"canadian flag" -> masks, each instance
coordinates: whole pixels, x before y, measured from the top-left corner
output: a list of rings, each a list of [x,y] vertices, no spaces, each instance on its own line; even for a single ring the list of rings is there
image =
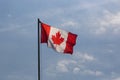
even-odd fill
[[[48,47],[50,47],[57,51],[58,52],[67,53],[68,54],[72,54],[73,52],[73,47],[76,43],[76,41],[77,35],[70,32],[65,31],[54,27],[52,27],[46,24],[41,22],[41,43],[47,43]]]

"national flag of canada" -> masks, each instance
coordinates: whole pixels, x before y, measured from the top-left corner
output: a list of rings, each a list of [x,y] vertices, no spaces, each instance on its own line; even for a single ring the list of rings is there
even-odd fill
[[[46,24],[41,22],[41,43],[47,43],[48,47],[50,47],[57,51],[58,52],[66,53],[71,54],[73,53],[73,47],[76,43],[76,41],[77,35],[70,32],[65,31],[54,27],[52,27]]]

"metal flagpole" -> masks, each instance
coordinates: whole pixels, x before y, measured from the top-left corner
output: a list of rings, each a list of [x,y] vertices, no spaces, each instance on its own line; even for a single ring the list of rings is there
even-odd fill
[[[40,80],[40,27],[39,29],[40,25],[39,27],[40,21],[38,17],[38,80]]]

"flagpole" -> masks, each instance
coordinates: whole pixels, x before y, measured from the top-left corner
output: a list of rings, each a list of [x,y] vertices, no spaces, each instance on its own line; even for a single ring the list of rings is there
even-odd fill
[[[40,80],[40,31],[39,27],[40,21],[38,17],[38,80]]]

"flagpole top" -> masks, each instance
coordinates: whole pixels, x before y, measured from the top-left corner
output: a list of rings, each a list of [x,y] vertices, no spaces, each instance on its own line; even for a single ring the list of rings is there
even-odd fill
[[[41,23],[42,23],[39,18],[38,17],[38,22]]]

